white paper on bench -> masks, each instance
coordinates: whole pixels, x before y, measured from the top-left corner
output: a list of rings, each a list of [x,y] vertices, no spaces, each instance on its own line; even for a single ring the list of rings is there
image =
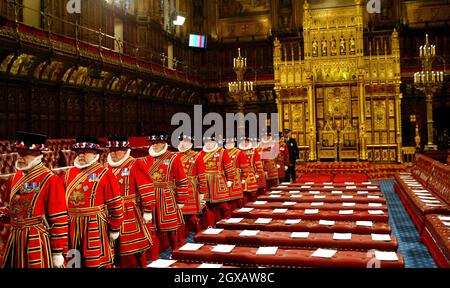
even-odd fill
[[[373,226],[373,222],[371,221],[357,221],[356,224],[358,226],[371,227]]]
[[[167,268],[169,267],[178,261],[179,260],[171,260],[159,259],[155,261],[154,261],[148,265],[147,266],[147,267],[152,268]]]
[[[210,228],[204,231],[203,232],[202,234],[209,235],[217,235],[221,233],[224,229],[218,229]]]
[[[354,214],[354,210],[340,210],[339,213],[341,215],[352,215]]]
[[[283,214],[287,213],[288,209],[274,209],[273,212],[275,214]]]
[[[376,196],[370,195],[366,198],[371,199],[380,199],[380,196]]]
[[[319,191],[309,191],[309,195],[310,194],[316,195],[322,193]]]
[[[371,182],[363,182],[362,185],[370,185],[373,183]]]
[[[369,203],[369,205],[367,206],[372,207],[382,207],[382,203]]]
[[[281,185],[289,185],[293,183],[290,182],[282,182]]]
[[[243,207],[245,208],[240,208],[242,209],[238,210],[238,212],[247,213],[252,211],[253,210],[255,209],[253,208]]]
[[[343,184],[348,185],[353,185],[356,183],[352,182],[346,182]]]
[[[408,184],[409,187],[422,187],[422,185],[420,184]]]
[[[335,221],[329,220],[320,220],[319,223],[319,225],[331,226],[335,225]]]
[[[352,195],[344,195],[340,197],[343,199],[352,199],[355,197]]]
[[[346,186],[346,189],[350,190],[353,189],[357,189],[357,186]]]
[[[182,248],[181,246],[180,251],[196,251],[202,247],[204,246],[204,244],[192,243],[189,243],[185,244]]]
[[[293,225],[298,224],[302,221],[299,219],[287,219],[284,223],[289,225]]]
[[[306,182],[305,185],[313,185],[316,183],[314,182]]]
[[[413,193],[417,196],[432,196],[432,194],[430,193],[416,192]]]
[[[256,201],[255,200],[254,205],[264,205],[268,203],[267,201]]]
[[[450,217],[448,216],[438,216],[438,218],[442,221],[450,221]]]
[[[442,203],[438,200],[426,200],[422,199],[421,201],[425,203],[435,204]]]
[[[212,252],[225,253],[230,253],[235,247],[235,245],[217,245],[211,250]]]
[[[356,203],[349,203],[346,202],[342,203],[342,206],[347,207],[351,207],[356,206]]]
[[[333,182],[324,182],[323,185],[333,185]]]
[[[290,198],[301,198],[304,196],[302,195],[291,195]]]
[[[270,195],[269,198],[281,198],[281,195]]]
[[[213,264],[207,263],[203,263],[196,268],[204,268],[213,269],[222,268],[223,266],[223,264]]]
[[[389,241],[391,240],[391,236],[388,234],[371,234],[373,242],[374,241]]]
[[[384,213],[384,211],[380,210],[370,210],[367,212],[371,215],[383,215]]]
[[[297,204],[297,202],[285,202],[284,201],[283,206],[293,206]]]
[[[230,218],[226,220],[226,223],[229,224],[236,224],[241,222],[244,218]]]
[[[331,194],[343,194],[343,191],[332,191]]]
[[[273,194],[271,195],[276,194],[280,194],[283,192],[281,191],[273,190],[275,191],[272,191],[268,194]]]
[[[294,232],[291,234],[291,238],[308,238],[310,234],[310,232]]]
[[[331,258],[336,254],[337,250],[323,249],[319,248],[310,256],[314,257],[329,258]]]
[[[276,255],[278,248],[279,247],[260,247],[256,253],[258,255]]]
[[[351,240],[352,236],[352,234],[350,233],[334,233],[333,238],[333,240]]]
[[[304,214],[318,214],[319,212],[319,210],[317,209],[306,209],[304,212]]]
[[[444,222],[443,220],[443,223],[445,226],[450,227],[450,222]]]
[[[394,252],[389,252],[375,251],[375,256],[376,260],[383,261],[397,261],[399,260],[397,254]]]
[[[440,204],[434,204],[426,203],[426,206],[433,207],[440,207],[444,205]]]
[[[332,189],[335,187],[333,186],[324,186],[325,189]]]
[[[369,192],[367,191],[358,191],[357,194],[360,195],[369,194]]]
[[[259,218],[253,223],[258,224],[269,224],[272,220],[272,218]]]
[[[312,202],[310,205],[314,207],[317,207],[325,205],[324,204],[324,202]]]
[[[418,190],[414,189],[412,190],[415,194],[416,192],[419,193],[429,193],[429,191],[427,190]]]
[[[368,189],[376,189],[379,187],[375,186],[367,186]]]
[[[300,194],[301,192],[297,190],[293,190],[288,193],[290,194]]]
[[[317,195],[313,197],[316,199],[324,199],[327,197],[324,195]]]
[[[418,196],[418,198],[428,200],[437,200],[437,198],[432,196],[420,196],[422,195]]]
[[[278,186],[277,188],[279,189],[284,188],[288,188],[288,186]]]
[[[244,230],[238,235],[243,236],[255,236],[261,231],[257,230]]]
[[[299,188],[304,189],[309,189],[312,187],[310,186],[302,186]]]

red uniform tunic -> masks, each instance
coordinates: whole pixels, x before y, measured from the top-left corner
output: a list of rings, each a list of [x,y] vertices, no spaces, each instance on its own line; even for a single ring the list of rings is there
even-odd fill
[[[249,193],[253,192],[257,192],[259,187],[258,182],[258,178],[255,176],[259,174],[264,174],[263,168],[261,162],[259,153],[255,153],[255,149],[250,149],[246,150],[242,150],[242,152],[246,157],[248,161],[249,165],[248,166],[247,176],[245,179],[246,181],[244,185],[244,191]]]
[[[230,194],[229,189],[227,185],[227,181],[232,181],[235,177],[236,173],[231,160],[229,156],[227,151],[219,147],[218,149],[213,152],[208,153],[204,151],[201,152],[201,157],[205,165],[205,169],[207,184],[207,192],[205,196],[205,201],[209,201],[211,203],[221,203],[226,202],[230,200]]]
[[[144,213],[152,213],[155,205],[155,198],[154,189],[151,178],[146,172],[146,168],[143,162],[137,160],[132,157],[130,157],[117,167],[108,166],[118,180],[124,207],[124,216],[120,231],[119,242],[119,254],[122,256],[141,253],[149,249],[152,244],[151,236],[144,222],[142,215]]]
[[[180,160],[176,153],[167,152],[158,157],[147,156],[144,160],[147,166],[147,170],[153,181],[153,184],[155,188],[156,206],[155,212],[156,220],[154,229],[161,231],[176,231],[178,227],[184,224],[184,221],[182,213],[177,204],[183,204],[186,200],[188,196],[188,181]]]
[[[200,203],[200,194],[206,194],[206,184],[205,167],[199,152],[189,150],[183,153],[178,153],[179,156],[188,180],[188,191],[189,195],[187,199],[184,204],[182,211],[183,215],[193,215],[202,213],[203,208]]]
[[[27,172],[19,171],[14,177],[11,188],[7,193],[4,199],[9,202],[9,209],[6,210],[5,220],[10,220],[11,228],[10,234],[6,244],[5,251],[2,263],[2,267],[9,268],[53,268],[52,253],[62,253],[64,248],[67,247],[68,235],[68,220],[64,189],[60,178],[54,174],[41,163]]]
[[[266,188],[267,183],[266,182],[266,176],[264,170],[263,164],[261,159],[262,149],[260,148],[254,148],[255,154],[258,154],[258,160],[255,159],[256,168],[256,172],[258,184],[258,188],[261,189],[265,190]]]
[[[274,152],[274,147],[267,145],[268,146],[261,147],[261,151],[265,157],[263,157],[262,161],[265,173],[266,173],[266,181],[277,180],[278,180],[278,176],[277,159]]]
[[[114,244],[109,235],[110,232],[119,232],[122,224],[123,216],[123,203],[120,194],[119,185],[117,180],[113,173],[98,163],[95,163],[87,168],[81,169],[75,167],[70,169],[64,176],[64,182],[66,189],[66,197],[69,216],[69,245],[70,249],[77,249],[82,254],[82,267],[103,267],[113,264],[114,256]]]
[[[242,179],[247,179],[248,168],[249,164],[246,156],[239,149],[234,147],[234,148],[227,150],[228,154],[232,161],[232,165],[236,172],[232,187],[230,187],[230,200],[240,199],[243,198],[243,194]]]
[[[286,144],[282,141],[281,140],[279,147],[279,151],[277,159],[277,164],[279,165],[278,172],[278,176],[281,181],[284,181],[286,173],[285,166],[288,166],[289,164],[289,152]]]

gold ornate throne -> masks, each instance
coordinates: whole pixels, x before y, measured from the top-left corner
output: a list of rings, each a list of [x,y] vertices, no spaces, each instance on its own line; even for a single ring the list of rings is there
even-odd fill
[[[358,132],[356,128],[352,126],[348,121],[344,128],[340,133],[339,148],[339,161],[349,160],[353,160],[358,161],[359,159],[359,141]]]
[[[334,131],[330,124],[331,123],[327,121],[327,123],[321,132],[319,130],[318,157],[320,160],[325,159],[329,160],[331,159],[336,161],[338,159],[337,148],[338,140],[336,131]]]

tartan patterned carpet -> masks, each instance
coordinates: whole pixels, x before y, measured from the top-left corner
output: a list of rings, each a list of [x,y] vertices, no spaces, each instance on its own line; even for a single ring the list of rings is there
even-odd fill
[[[405,258],[405,268],[435,268],[437,267],[428,250],[419,240],[420,235],[405,209],[402,203],[393,188],[394,180],[381,180],[379,181],[373,181],[380,183],[382,191],[386,198],[389,211],[389,223],[392,229],[393,234],[397,239],[399,243],[399,247],[398,252]],[[171,253],[171,249],[168,249],[160,254],[160,259],[170,259]],[[186,243],[193,243],[195,233],[191,232],[186,239]]]

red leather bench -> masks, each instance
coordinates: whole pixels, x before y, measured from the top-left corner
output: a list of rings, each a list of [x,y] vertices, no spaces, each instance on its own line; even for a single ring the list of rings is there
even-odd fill
[[[376,261],[374,253],[358,251],[346,251],[338,250],[332,258],[323,258],[311,256],[315,250],[299,249],[287,249],[279,248],[275,255],[255,255],[259,248],[237,246],[229,253],[219,253],[210,251],[215,247],[212,245],[204,245],[196,251],[183,251],[179,249],[175,250],[172,254],[172,259],[184,261],[196,261],[202,263],[206,262],[223,263],[227,265],[245,267],[252,267],[295,268],[307,267],[352,268],[362,268],[373,267]],[[397,254],[398,260],[391,261],[379,261],[380,268],[400,268],[404,267],[404,261],[401,255]]]
[[[236,266],[228,266],[221,264],[216,264],[209,262],[202,263],[185,261],[173,260],[175,262],[167,267],[165,268],[172,268],[185,269],[202,268],[201,265],[206,264],[206,265],[211,264],[215,265],[219,265],[221,266],[216,268],[240,268]],[[155,268],[153,267],[152,267],[146,266],[149,268]],[[159,267],[154,267],[156,268],[160,268]],[[161,268],[163,268],[164,267],[160,267]]]
[[[298,210],[313,209],[317,208],[321,210],[349,210],[360,211],[375,210],[373,209],[379,210],[388,211],[386,204],[381,203],[372,203],[375,205],[382,205],[375,207],[368,206],[373,202],[369,203],[357,203],[352,200],[354,199],[345,199],[346,201],[356,205],[348,207],[344,206],[345,202],[339,203],[327,203],[320,201],[323,199],[315,199],[314,201],[310,202],[297,203],[294,205],[284,205],[284,202],[268,202],[265,204],[255,204],[255,202],[251,202],[246,204],[245,206],[248,207],[260,209],[280,209],[287,208],[291,210]],[[320,204],[323,203],[323,205],[319,206],[312,206],[315,204]]]
[[[394,188],[419,231],[423,230],[426,215],[431,214],[450,214],[450,209],[449,205],[450,201],[450,167],[424,155],[416,154],[413,168],[410,174],[402,173],[395,176],[396,181],[394,185]]]
[[[278,194],[264,195],[258,197],[258,201],[278,202],[279,201],[288,202],[309,203],[317,201],[317,202],[334,203],[350,202],[361,203],[386,203],[386,200],[381,192],[370,192],[366,195],[358,194],[356,192],[352,193],[348,193],[348,192],[341,194],[322,193],[317,195],[312,195],[307,192],[303,192],[296,194],[292,194],[285,192]],[[353,199],[345,199],[341,197],[342,195],[353,196]],[[326,196],[326,198],[315,198],[315,196]],[[279,195],[282,197],[270,197],[273,195]],[[379,198],[368,198],[374,196]],[[298,195],[302,195],[302,197],[298,197]]]
[[[344,233],[365,234],[369,234],[373,233],[378,234],[391,234],[391,229],[389,223],[377,222],[373,222],[372,227],[360,226],[354,221],[336,221],[334,225],[320,225],[318,220],[302,220],[297,224],[285,224],[286,220],[278,219],[274,219],[268,224],[258,224],[254,222],[258,219],[247,218],[237,223],[227,223],[227,220],[223,219],[216,223],[216,227],[232,230],[234,229],[239,230],[249,230],[272,231],[277,231],[294,232],[301,231],[319,233]]]
[[[193,240],[197,243],[214,244],[223,244],[258,247],[261,246],[276,246],[286,248],[304,248],[309,249],[314,248],[318,248],[354,250],[368,250],[373,249],[385,251],[397,251],[398,243],[395,237],[391,236],[391,240],[387,241],[373,241],[371,234],[352,234],[351,240],[333,240],[333,233],[310,233],[307,238],[292,238],[290,232],[259,231],[256,236],[240,236],[241,230],[224,230],[215,235],[204,234],[204,231],[196,234]]]
[[[450,268],[450,227],[445,224],[450,222],[450,216],[441,214],[431,214],[426,216],[425,227],[422,232],[421,237],[421,241],[426,245],[439,268]]]
[[[8,140],[4,141],[0,141],[0,154],[8,154],[12,152],[12,149],[10,141],[6,141]]]

